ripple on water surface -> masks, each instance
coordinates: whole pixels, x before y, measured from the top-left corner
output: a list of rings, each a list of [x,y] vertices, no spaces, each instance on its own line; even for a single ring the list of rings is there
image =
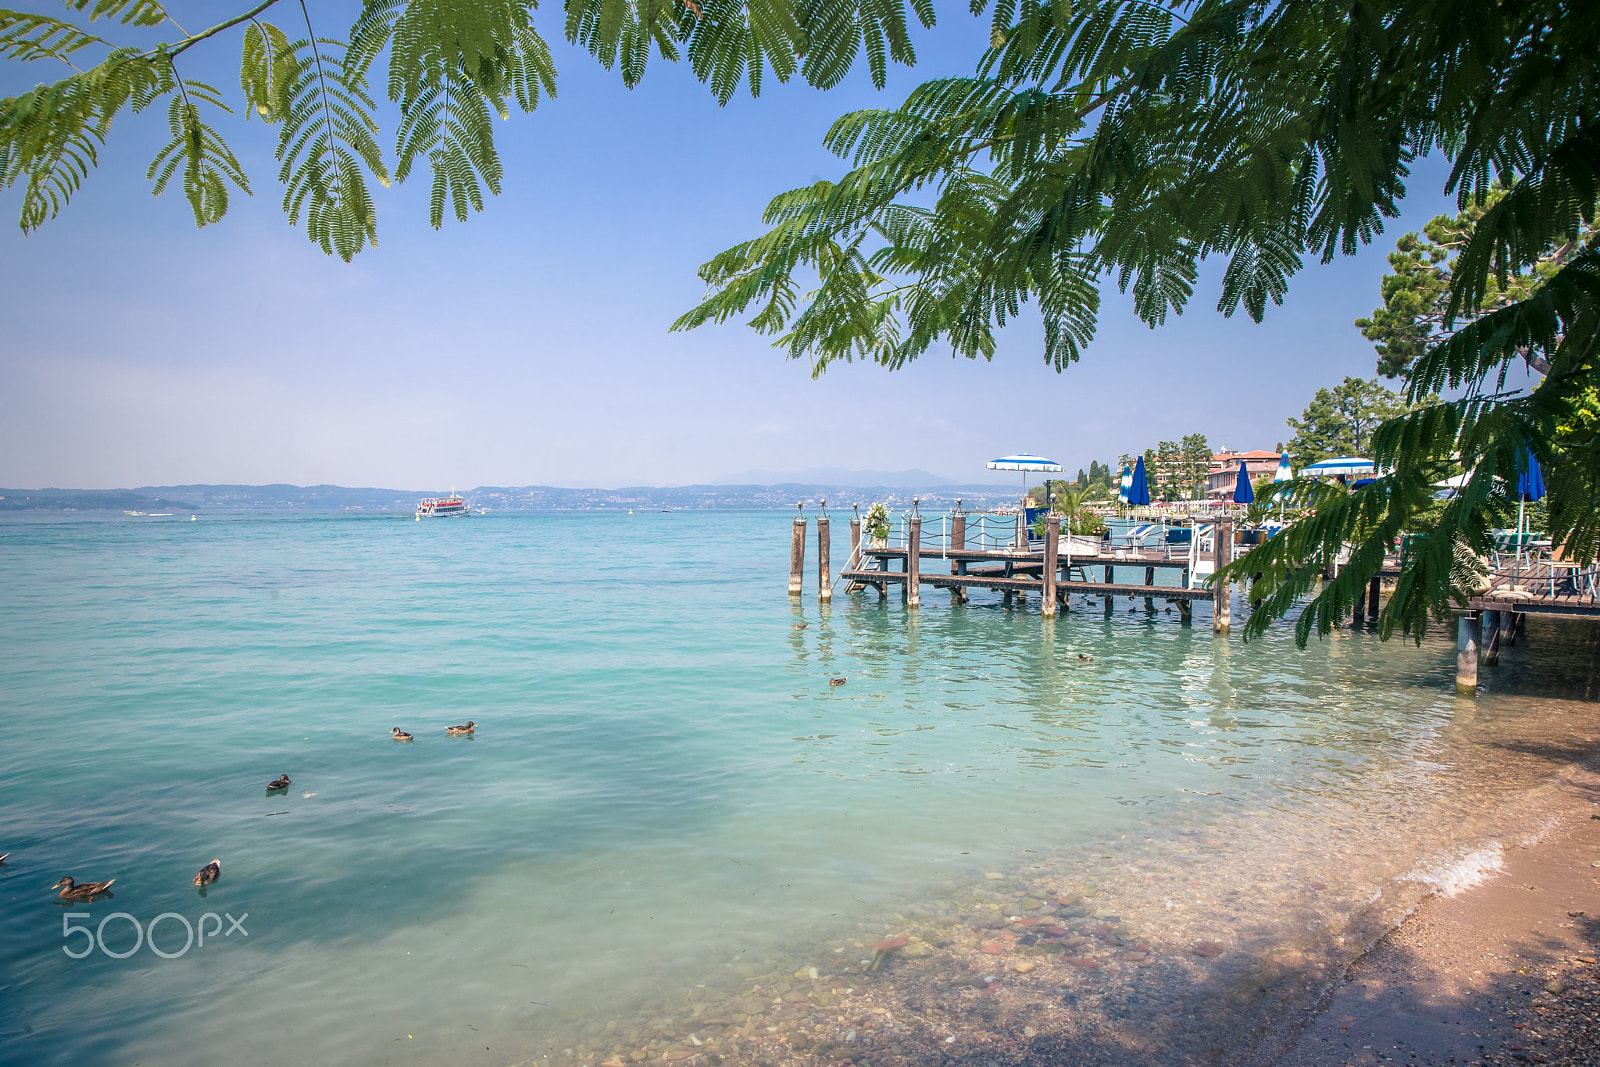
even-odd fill
[[[1526,790],[1593,744],[1584,683],[1596,653],[1586,632],[1537,628],[1470,705],[1454,699],[1447,634],[1414,645],[1345,632],[1297,653],[1284,631],[1247,646],[1136,603],[1044,620],[979,593],[963,608],[931,594],[917,613],[875,596],[791,601],[783,594],[787,522],[781,515],[507,515],[426,524],[391,517],[239,516],[160,524],[78,516],[0,521],[9,608],[0,618],[7,743],[0,750],[7,866],[0,868],[0,1045],[25,1062],[183,1063],[289,1055],[315,1062],[507,1063],[549,1056],[572,1063],[871,1059],[872,1064],[1068,1050],[1082,1060],[1202,1059],[1316,988],[1425,892],[1482,871]],[[65,955],[62,924],[95,926],[115,910],[139,919],[249,913],[243,928],[176,957]],[[43,887],[63,876],[118,879],[114,899],[64,908]],[[215,855],[224,874],[201,898],[188,879]],[[120,918],[102,931],[114,953],[134,943]],[[174,952],[184,931],[167,919],[156,945]],[[478,721],[475,738],[447,738],[444,725]],[[265,781],[287,771],[288,793],[267,794]]]

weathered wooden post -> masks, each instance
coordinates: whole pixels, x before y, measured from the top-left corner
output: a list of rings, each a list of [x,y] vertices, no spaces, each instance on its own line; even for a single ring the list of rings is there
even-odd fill
[[[1458,629],[1456,686],[1458,695],[1475,696],[1477,685],[1480,629],[1480,621],[1476,612],[1458,615]]]
[[[1213,577],[1213,594],[1214,611],[1213,620],[1213,633],[1226,635],[1230,631],[1231,587],[1229,582]],[[1232,559],[1232,523],[1230,519],[1219,518],[1214,526],[1214,550],[1215,562],[1214,575],[1222,570]]]
[[[1056,584],[1058,563],[1057,559],[1060,528],[1060,518],[1052,513],[1046,522],[1042,579],[1042,617],[1054,617],[1057,612]]]
[[[1368,595],[1368,609],[1367,614],[1369,618],[1376,620],[1380,613],[1380,599],[1381,577],[1375,574],[1369,582]]]
[[[1482,640],[1484,665],[1497,665],[1501,636],[1502,625],[1506,618],[1506,614],[1499,611],[1485,611],[1483,615],[1483,627]]]
[[[817,519],[817,532],[819,567],[819,599],[826,601],[831,599],[832,583],[830,579],[831,534],[830,529],[830,519],[824,514]]]
[[[798,514],[792,523],[791,558],[791,571],[789,581],[789,595],[800,596],[803,590],[803,572],[804,548],[807,520]]]
[[[950,551],[960,551],[966,549],[966,520],[965,513],[958,510],[951,520],[951,532]],[[968,597],[967,590],[960,586],[951,586],[950,591],[952,603],[965,603]],[[950,564],[950,574],[955,575],[967,574],[968,561],[951,559]]]
[[[1351,623],[1353,627],[1363,623],[1365,619],[1366,590],[1359,588],[1352,609]]]
[[[905,595],[907,607],[916,607],[920,605],[919,582],[920,556],[920,533],[922,521],[921,516],[913,516],[909,523],[909,541],[907,555]]]

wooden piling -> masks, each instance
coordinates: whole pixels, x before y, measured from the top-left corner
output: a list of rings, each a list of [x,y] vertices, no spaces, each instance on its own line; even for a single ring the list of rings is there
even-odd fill
[[[1497,664],[1501,639],[1501,632],[1509,614],[1498,611],[1484,611],[1483,616],[1482,643],[1484,664],[1492,666]]]
[[[905,600],[908,607],[917,607],[920,603],[919,587],[920,535],[922,520],[920,516],[913,516],[909,522],[909,542],[906,563],[907,576],[905,586]]]
[[[1057,610],[1056,588],[1058,565],[1058,550],[1060,527],[1060,518],[1052,513],[1046,522],[1042,579],[1042,617],[1055,617]]]
[[[1380,604],[1381,576],[1374,575],[1370,580],[1368,590],[1368,607],[1367,614],[1369,618],[1376,620],[1380,613]]]
[[[955,551],[965,550],[967,544],[966,535],[966,517],[964,513],[956,513],[951,520],[950,550]],[[951,586],[950,591],[952,603],[965,603],[968,598],[967,589],[959,586]],[[952,560],[950,564],[950,572],[953,576],[967,573],[968,562]]]
[[[817,533],[819,568],[819,599],[826,601],[831,599],[832,585],[830,578],[830,564],[831,548],[830,519],[824,515],[817,519]]]
[[[1366,589],[1358,589],[1353,606],[1351,619],[1352,627],[1361,624],[1365,621]]]
[[[1190,625],[1192,622],[1192,601],[1188,599],[1182,599],[1177,601],[1181,625]]]
[[[1456,687],[1459,696],[1475,696],[1477,687],[1480,629],[1480,620],[1476,613],[1458,615],[1458,629]]]
[[[1230,631],[1231,593],[1230,583],[1214,578],[1213,591],[1214,614],[1213,619],[1213,633],[1226,635]],[[1213,527],[1214,539],[1215,573],[1220,571],[1232,560],[1232,522],[1228,519],[1218,519]]]
[[[788,593],[792,596],[801,596],[803,589],[803,565],[805,550],[805,539],[807,520],[801,516],[792,521],[791,568]]]

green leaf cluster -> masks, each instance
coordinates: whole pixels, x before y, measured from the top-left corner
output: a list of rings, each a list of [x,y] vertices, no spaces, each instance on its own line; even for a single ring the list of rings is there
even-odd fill
[[[430,172],[429,222],[439,228],[447,213],[462,222],[504,187],[493,123],[555,96],[556,72],[549,47],[535,26],[537,0],[366,0],[345,39],[318,34],[310,0],[244,0],[235,13],[206,29],[187,33],[157,0],[66,0],[67,17],[0,9],[0,59],[17,63],[49,62],[69,67],[71,74],[0,102],[0,188],[23,187],[20,226],[28,232],[60,213],[98,162],[98,153],[124,107],[137,113],[166,97],[171,138],[147,170],[153,192],[161,195],[177,177],[198,225],[209,225],[226,215],[231,189],[251,193],[250,181],[217,123],[234,112],[219,89],[180,76],[180,59],[189,49],[239,35],[243,114],[279,127],[276,150],[285,216],[325,252],[348,260],[377,241],[377,210],[372,188],[406,180],[421,162]],[[758,95],[765,77],[802,78],[822,89],[837,84],[863,55],[875,84],[883,85],[889,62],[912,64],[911,19],[930,27],[935,19],[930,0],[704,0],[566,0],[562,30],[631,86],[638,84],[652,55],[668,61],[684,60],[724,103],[743,85]],[[388,167],[378,106],[369,92],[369,78],[377,76],[399,114],[393,130],[393,172]],[[89,28],[99,20],[112,25],[97,34]]]

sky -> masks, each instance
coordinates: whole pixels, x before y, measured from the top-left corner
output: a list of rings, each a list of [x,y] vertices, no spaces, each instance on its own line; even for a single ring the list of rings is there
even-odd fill
[[[120,119],[97,168],[62,216],[26,236],[15,226],[20,190],[0,194],[0,486],[106,488],[197,483],[324,483],[422,489],[484,485],[629,486],[724,482],[758,470],[773,480],[822,468],[925,471],[960,482],[991,482],[984,460],[1026,450],[1076,469],[1199,431],[1216,447],[1273,449],[1318,388],[1374,373],[1375,354],[1351,321],[1373,311],[1393,239],[1452,207],[1437,160],[1417,167],[1403,216],[1358,256],[1304,268],[1262,325],[1215,312],[1221,266],[1209,266],[1186,313],[1151,331],[1108,283],[1100,330],[1081,362],[1058,374],[1042,361],[1042,330],[1029,317],[1004,331],[992,362],[973,362],[934,350],[901,371],[839,363],[818,380],[739,321],[673,335],[669,324],[706,295],[695,268],[721,250],[761,232],[760,212],[772,195],[844,171],[820,143],[835,117],[855,108],[893,106],[920,80],[970,71],[988,31],[963,5],[943,4],[938,28],[918,35],[919,65],[893,71],[886,91],[873,91],[863,67],[833,91],[772,84],[721,107],[685,67],[655,63],[637,90],[560,40],[559,7],[538,18],[559,69],[558,98],[496,127],[506,173],[504,191],[464,224],[427,225],[427,174],[378,194],[379,244],[348,264],[322,254],[280,212],[272,127],[229,119],[222,130],[252,176],[255,196],[236,195],[226,220],[200,231],[179,191],[153,198],[144,170],[165,139],[165,107]],[[210,80],[236,101],[238,31],[191,51],[187,76]],[[312,2],[319,33],[343,34],[355,5]],[[12,94],[55,72],[0,65],[0,93]],[[203,25],[217,4],[172,4]]]

